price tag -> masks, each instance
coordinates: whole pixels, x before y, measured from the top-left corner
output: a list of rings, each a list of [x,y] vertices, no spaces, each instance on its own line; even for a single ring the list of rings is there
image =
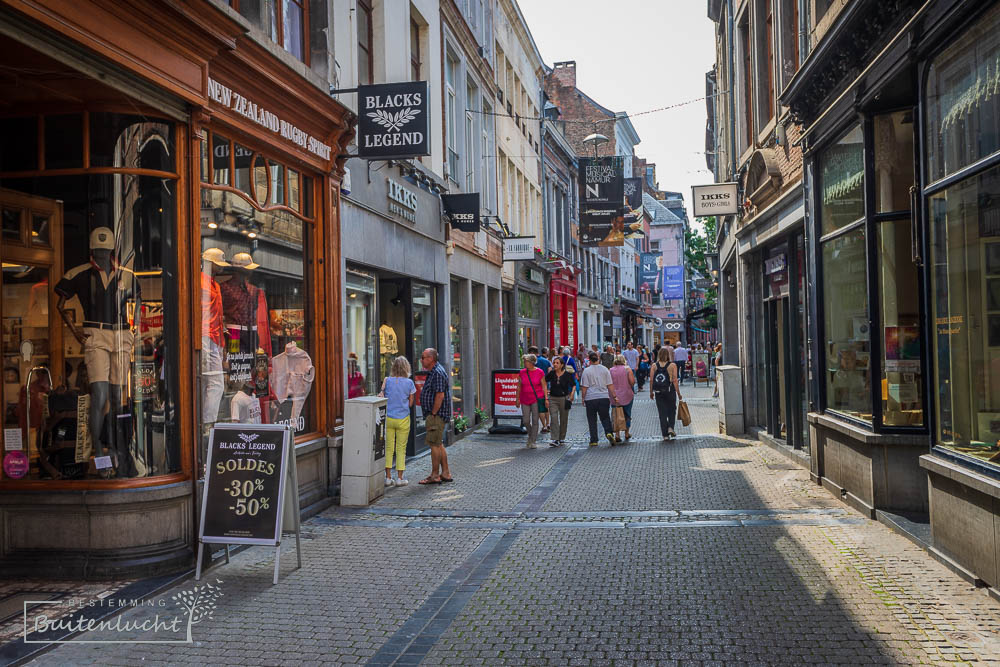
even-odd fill
[[[95,457],[95,468],[99,470],[104,469],[112,468],[111,455]]]
[[[19,451],[23,450],[22,432],[20,428],[9,428],[4,430],[4,443],[6,451]]]

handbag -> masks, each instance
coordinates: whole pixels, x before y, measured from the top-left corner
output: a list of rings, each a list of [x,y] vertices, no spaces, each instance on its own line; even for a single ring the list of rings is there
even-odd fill
[[[526,378],[534,396],[536,400],[536,404],[538,405],[538,410],[540,414],[548,411],[547,410],[542,399],[538,395],[536,391],[530,376],[526,369],[522,369],[525,373],[525,378]]]
[[[623,407],[619,406],[614,408],[613,407],[612,418],[612,427],[613,432],[626,431],[626,421]]]
[[[680,420],[683,426],[689,426],[691,422],[691,415],[688,407],[685,401],[679,400],[677,408],[677,416]]]

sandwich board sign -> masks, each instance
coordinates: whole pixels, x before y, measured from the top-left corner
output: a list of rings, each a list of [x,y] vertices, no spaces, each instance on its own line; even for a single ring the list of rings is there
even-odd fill
[[[273,584],[278,582],[281,542],[283,532],[295,532],[298,568],[301,562],[298,489],[294,449],[294,427],[288,424],[216,424],[210,432],[200,520],[196,579],[200,579],[204,544],[226,544],[226,560],[229,562],[229,544],[273,546],[276,550]]]

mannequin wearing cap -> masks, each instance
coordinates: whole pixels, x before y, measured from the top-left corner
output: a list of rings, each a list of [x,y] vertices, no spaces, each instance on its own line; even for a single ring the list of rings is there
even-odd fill
[[[231,260],[231,278],[219,285],[222,298],[224,323],[229,336],[230,386],[242,387],[247,381],[254,384],[257,396],[260,400],[264,423],[269,423],[268,401],[271,397],[268,380],[269,372],[269,361],[272,355],[272,346],[267,303],[264,290],[251,283],[250,276],[259,267],[250,254],[245,252],[235,254]],[[261,356],[268,361],[262,364]]]
[[[128,377],[134,340],[127,315],[128,300],[137,296],[138,286],[131,271],[116,264],[113,255],[116,245],[113,231],[106,227],[97,227],[90,234],[90,262],[70,269],[54,287],[58,298],[57,308],[67,326],[83,348],[89,383],[90,400],[89,429],[93,445],[100,448],[100,454],[107,454],[109,449],[117,449],[118,459],[115,463],[121,476],[128,443],[102,443],[101,436],[106,416],[105,411],[110,397],[110,412],[115,412],[121,405],[122,394],[121,389]],[[74,297],[80,300],[84,319],[81,329],[70,314],[74,310],[65,306]],[[115,440],[115,429],[109,429],[111,441]]]
[[[202,254],[201,286],[202,290],[201,309],[202,338],[201,361],[202,387],[202,421],[205,428],[209,427],[218,420],[220,405],[224,391],[224,368],[228,366],[223,319],[223,303],[219,285],[214,278],[224,269],[231,266],[225,259],[225,253],[220,248],[208,248]]]

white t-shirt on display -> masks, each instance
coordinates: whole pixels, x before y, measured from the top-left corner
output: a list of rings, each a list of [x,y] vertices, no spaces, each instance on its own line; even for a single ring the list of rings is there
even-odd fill
[[[261,411],[260,402],[257,398],[247,395],[244,391],[239,391],[232,397],[230,406],[231,418],[235,423],[256,424],[261,424]]]

